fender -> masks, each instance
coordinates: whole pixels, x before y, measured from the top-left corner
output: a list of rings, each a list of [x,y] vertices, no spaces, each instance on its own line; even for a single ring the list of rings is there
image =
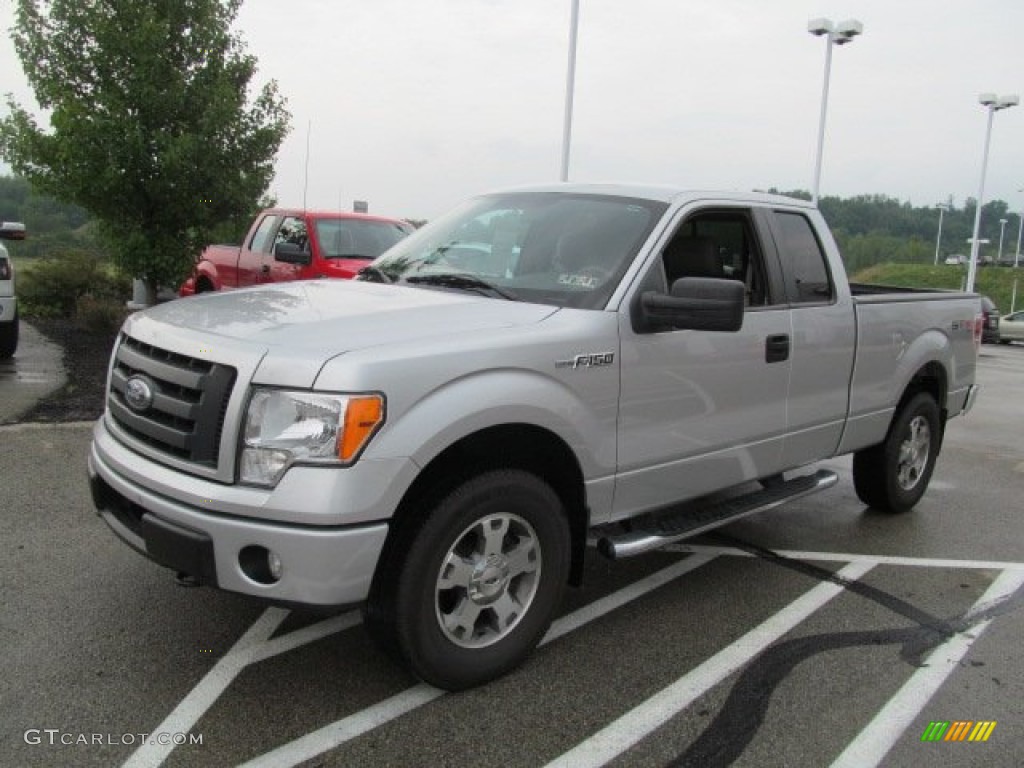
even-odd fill
[[[448,448],[464,438],[490,427],[508,425],[528,425],[547,430],[567,444],[579,463],[586,483],[588,500],[594,519],[600,519],[610,510],[616,459],[617,367],[609,367],[606,372],[614,381],[607,401],[597,407],[583,400],[563,382],[528,369],[492,369],[452,380],[433,390],[400,413],[389,412],[387,424],[367,449],[367,458],[408,457],[421,469]],[[411,482],[400,491],[405,495]],[[515,400],[509,400],[509,393],[515,393]]]
[[[945,379],[938,402],[939,408],[944,410],[950,381],[953,377],[953,347],[949,339],[940,331],[933,329],[922,334],[911,343],[899,360],[893,379],[898,385],[893,393],[894,397],[893,406],[897,405],[909,386],[913,378],[923,369],[930,364],[937,363],[945,374]]]
[[[930,364],[937,364],[945,374],[938,406],[945,410],[953,362],[953,347],[949,338],[940,331],[930,328],[908,344],[901,338],[894,337],[892,341],[895,366],[891,376],[869,388],[858,385],[858,373],[854,373],[848,422],[836,456],[848,453],[879,443],[885,436],[897,408],[913,379]]]
[[[200,278],[205,278],[211,282],[217,291],[223,290],[224,286],[218,272],[215,264],[207,260],[202,260],[197,264],[194,277],[197,284]]]

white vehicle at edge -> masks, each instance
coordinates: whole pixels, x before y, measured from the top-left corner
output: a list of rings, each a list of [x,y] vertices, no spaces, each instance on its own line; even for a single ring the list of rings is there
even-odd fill
[[[1000,342],[1004,344],[1008,344],[1013,341],[1024,342],[1024,310],[1020,310],[1004,316],[1000,319]]]
[[[10,358],[16,352],[19,336],[19,323],[15,293],[14,265],[5,246],[0,241],[0,359]],[[0,225],[0,240],[21,240],[25,238],[25,227],[22,223],[4,222]]]

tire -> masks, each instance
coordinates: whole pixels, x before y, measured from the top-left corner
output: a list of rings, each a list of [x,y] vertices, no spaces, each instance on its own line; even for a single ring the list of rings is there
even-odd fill
[[[908,400],[896,414],[884,442],[855,454],[853,464],[854,486],[859,499],[872,508],[891,513],[901,513],[910,510],[925,493],[933,471],[940,443],[941,428],[939,408],[931,394],[919,393]]]
[[[0,323],[0,359],[7,359],[13,356],[17,349],[19,338],[19,319],[16,313],[11,321]]]
[[[558,609],[568,576],[571,550],[568,520],[558,495],[534,474],[515,469],[486,471],[459,484],[430,508],[422,522],[398,530],[391,557],[382,560],[364,617],[373,638],[422,680],[443,689],[460,690],[479,685],[503,675],[521,663],[539,643]]]

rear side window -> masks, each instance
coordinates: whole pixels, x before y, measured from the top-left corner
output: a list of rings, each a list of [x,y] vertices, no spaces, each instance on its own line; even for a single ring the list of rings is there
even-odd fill
[[[273,228],[277,220],[276,216],[266,215],[261,221],[249,244],[249,250],[255,252],[267,252]]]
[[[778,245],[784,273],[788,300],[791,304],[828,303],[834,296],[824,252],[807,217],[797,213],[775,211],[774,215]]]

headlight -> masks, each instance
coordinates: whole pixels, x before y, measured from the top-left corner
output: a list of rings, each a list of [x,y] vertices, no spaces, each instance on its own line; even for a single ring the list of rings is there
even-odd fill
[[[256,389],[252,394],[246,416],[240,464],[240,481],[246,483],[271,487],[275,485],[292,464],[349,464],[355,460],[384,419],[384,401],[381,395],[343,395],[264,389]]]

